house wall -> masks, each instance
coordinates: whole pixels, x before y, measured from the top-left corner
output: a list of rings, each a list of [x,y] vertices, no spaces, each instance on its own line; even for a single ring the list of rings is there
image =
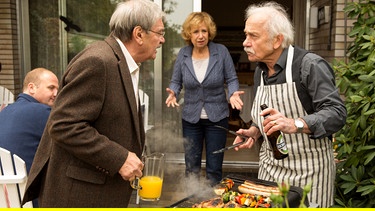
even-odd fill
[[[310,28],[309,49],[314,52],[323,57],[328,61],[331,62],[335,59],[346,59],[346,50],[352,40],[347,36],[351,29],[352,24],[354,20],[348,20],[343,10],[347,3],[353,1],[347,0],[311,0],[310,7],[315,7],[322,8],[325,6],[330,6],[330,13],[329,22],[326,22],[318,24],[318,28]]]
[[[20,67],[20,60],[18,51],[19,47],[17,29],[17,9],[16,0],[0,0],[0,61],[2,68],[0,75],[0,85],[6,87],[16,95],[21,86],[20,81],[19,75]]]

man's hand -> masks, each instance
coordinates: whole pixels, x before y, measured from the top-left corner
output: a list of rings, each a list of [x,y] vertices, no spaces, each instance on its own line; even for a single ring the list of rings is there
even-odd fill
[[[248,129],[240,129],[235,133],[241,134],[245,136],[250,137],[245,143],[239,146],[234,148],[237,152],[239,149],[248,148],[252,148],[254,144],[258,139],[259,136],[260,138],[260,133],[259,129],[253,126],[252,126]],[[243,139],[241,137],[237,136],[234,141],[233,144],[235,144],[243,141]]]
[[[124,180],[133,181],[136,177],[140,177],[142,176],[142,172],[144,165],[140,159],[138,158],[136,154],[132,152],[128,152],[128,156],[125,162],[121,168],[120,167],[119,173],[122,177]]]
[[[270,135],[274,132],[279,130],[284,133],[287,134],[292,134],[297,132],[297,129],[294,123],[294,119],[285,117],[284,115],[277,110],[273,108],[267,108],[260,113],[261,116],[266,116],[264,115],[269,114],[269,116],[263,120],[263,128],[264,132],[268,135]],[[308,128],[304,128],[304,132],[306,133],[310,133],[310,131]],[[306,125],[305,121],[304,124]]]

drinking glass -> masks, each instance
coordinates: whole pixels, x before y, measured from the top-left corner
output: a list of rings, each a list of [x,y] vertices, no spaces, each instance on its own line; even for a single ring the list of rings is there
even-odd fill
[[[154,153],[149,155],[143,156],[142,159],[144,163],[143,174],[141,178],[137,178],[131,182],[132,189],[137,189],[140,199],[146,201],[156,201],[160,199],[162,188],[164,172],[165,155],[162,153]]]

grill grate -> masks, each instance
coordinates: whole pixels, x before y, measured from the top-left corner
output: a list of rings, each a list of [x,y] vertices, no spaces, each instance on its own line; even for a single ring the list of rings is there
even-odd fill
[[[277,186],[277,183],[261,180],[247,177],[242,175],[237,175],[231,174],[226,176],[226,178],[232,179],[234,181],[235,185],[233,188],[234,191],[238,191],[237,186],[247,180],[249,180],[259,184],[271,186]],[[191,208],[194,204],[202,202],[202,201],[210,199],[211,198],[203,198],[199,197],[199,198],[194,195],[191,195],[167,207],[172,208]],[[302,197],[302,193],[303,191],[301,188],[292,186],[290,187],[290,191],[288,194],[288,198],[289,204],[291,208],[300,206],[299,205]],[[305,200],[305,204],[308,208],[309,207],[309,203],[307,199]]]

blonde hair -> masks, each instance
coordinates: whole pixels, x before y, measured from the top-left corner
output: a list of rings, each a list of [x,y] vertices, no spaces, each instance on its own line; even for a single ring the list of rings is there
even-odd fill
[[[202,23],[204,23],[207,27],[209,35],[209,40],[212,41],[215,37],[217,32],[216,25],[213,20],[213,19],[208,13],[204,12],[194,12],[189,14],[189,15],[184,22],[182,26],[182,30],[181,35],[183,39],[184,39],[186,43],[191,45],[191,29],[195,27],[197,27]]]

